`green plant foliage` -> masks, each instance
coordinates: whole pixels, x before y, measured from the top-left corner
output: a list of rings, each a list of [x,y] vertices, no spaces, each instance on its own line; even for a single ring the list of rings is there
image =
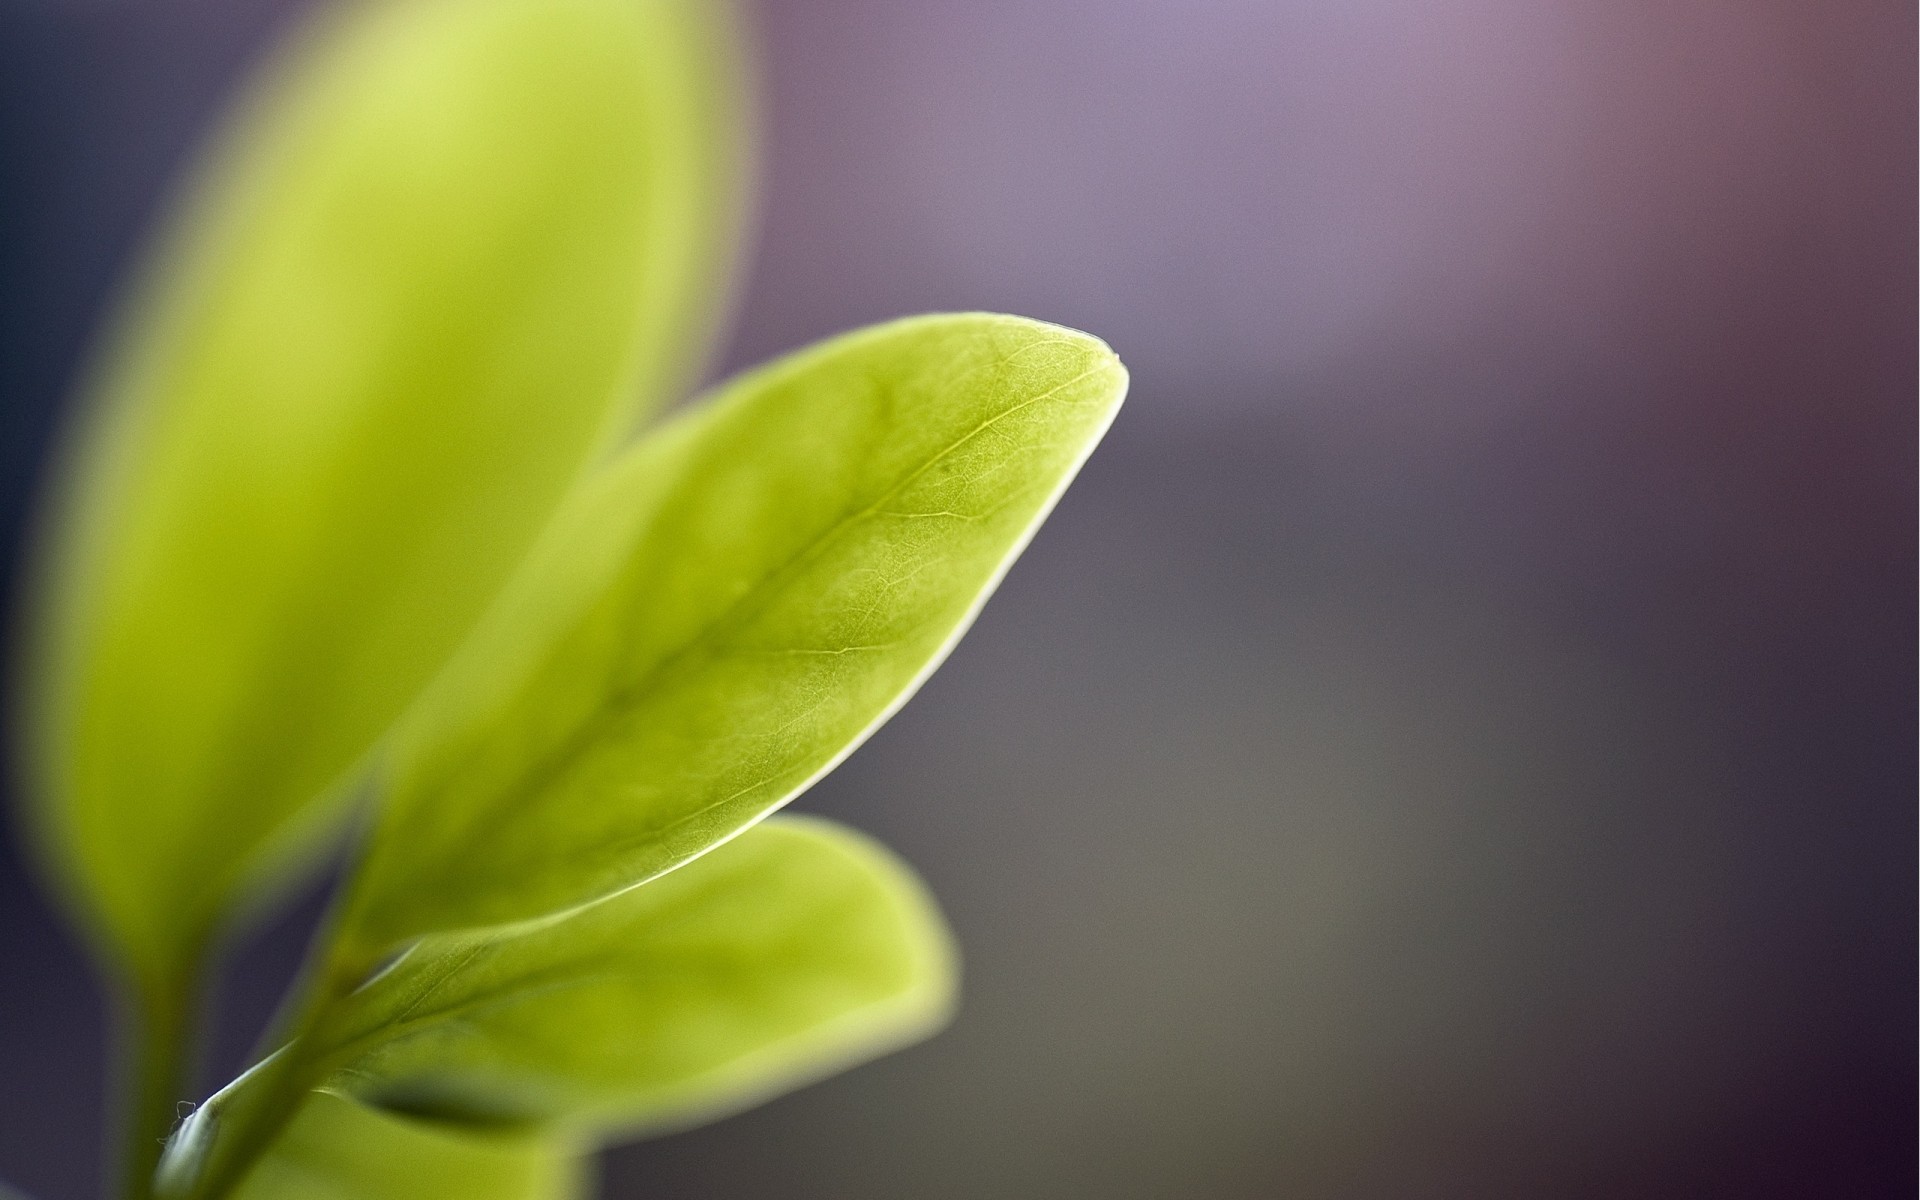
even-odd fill
[[[282,1136],[235,1193],[236,1200],[571,1200],[588,1192],[582,1177],[584,1162],[564,1141],[522,1131],[479,1131],[449,1128],[380,1112],[332,1094],[314,1093]]]
[[[1113,418],[1127,376],[1102,342],[1058,327],[999,315],[912,318],[837,339],[747,377],[641,444],[576,494],[496,612],[398,739],[380,824],[346,930],[368,957],[417,934],[539,918],[643,882],[714,845],[793,796],[844,756],[911,693],[949,649]]]
[[[553,922],[507,934],[442,936],[421,942],[379,977],[341,1001],[315,1029],[282,1051],[303,1078],[378,1107],[482,1129],[537,1128],[589,1136],[654,1132],[699,1123],[918,1038],[945,1019],[956,973],[948,935],[932,901],[905,867],[869,840],[828,821],[776,817],[669,875]],[[221,1122],[262,1075],[244,1079],[200,1111],[183,1139],[205,1154]]]
[[[1103,342],[1063,327],[993,313],[917,316],[830,340],[737,380],[635,441],[635,422],[683,388],[713,325],[739,203],[741,119],[733,30],[716,0],[353,0],[310,27],[220,146],[98,369],[52,512],[28,637],[26,752],[50,861],[105,946],[132,1017],[126,1200],[568,1200],[586,1187],[581,1161],[601,1141],[705,1121],[930,1033],[953,1004],[956,959],[942,918],[907,868],[863,837],[821,821],[768,816],[837,764],[910,696],[951,649],[1115,417],[1128,376]],[[206,948],[262,890],[322,851],[352,796],[366,803],[338,897],[264,1057],[172,1130]]]
[[[1096,338],[1021,318],[971,314],[908,319],[833,340],[730,385],[583,481],[479,630],[395,737],[371,843],[321,955],[311,1006],[284,1049],[206,1105],[174,1140],[163,1174],[171,1195],[215,1196],[236,1182],[315,1086],[443,1120],[633,1130],[694,1121],[922,1033],[945,1007],[951,972],[938,920],[902,871],[814,825],[776,826],[733,839],[832,766],[902,702],[949,649],[1111,421],[1125,389],[1125,370]],[[388,949],[423,937],[391,968],[366,978]]]
[[[350,996],[314,1035],[312,1052],[337,1065],[327,1085],[397,1110],[480,1123],[555,1123],[601,1131],[650,1131],[695,1123],[920,1037],[945,1019],[955,972],[948,935],[929,897],[905,867],[870,840],[822,820],[776,817],[673,873],[558,920],[507,935],[447,935],[421,943],[374,982]]]
[[[480,614],[590,455],[682,382],[722,277],[736,167],[723,32],[699,0],[362,0],[312,28],[219,148],[104,359],[61,495],[34,635],[30,747],[54,855],[107,942],[141,972],[163,973],[204,939],[248,880],[286,868],[286,856],[323,830],[322,807]]]

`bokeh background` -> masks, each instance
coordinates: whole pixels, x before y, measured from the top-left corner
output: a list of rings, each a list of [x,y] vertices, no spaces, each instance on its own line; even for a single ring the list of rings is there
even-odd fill
[[[1134,368],[1128,411],[966,643],[911,707],[801,804],[872,829],[921,867],[949,909],[970,964],[963,1012],[940,1039],[720,1125],[609,1155],[609,1198],[1913,1197],[1916,1190],[1916,9],[1900,0],[768,0],[758,6],[769,127],[762,228],[727,361],[744,364],[851,325],[908,311],[989,306],[1076,324],[1107,337]],[[0,518],[13,564],[25,500],[86,338],[170,178],[236,80],[298,7],[287,0],[0,0]],[[48,1200],[92,1194],[104,1055],[100,999],[9,842],[0,877],[0,1175]],[[300,912],[235,964],[215,1071],[231,1068],[289,965]]]

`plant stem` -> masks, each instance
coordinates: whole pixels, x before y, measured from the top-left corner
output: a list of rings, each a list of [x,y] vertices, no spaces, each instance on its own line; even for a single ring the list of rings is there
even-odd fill
[[[120,1091],[122,1140],[119,1157],[121,1196],[126,1200],[151,1200],[154,1187],[154,1173],[164,1142],[179,1119],[178,1105],[192,1094],[195,1047],[200,1022],[201,976],[205,955],[197,950],[181,955],[171,969],[139,977],[128,990],[120,1022],[122,1073]]]
[[[188,1200],[220,1200],[241,1183],[254,1164],[297,1113],[309,1089],[318,1083],[325,1069],[303,1059],[299,1043],[342,990],[333,977],[324,974],[315,980],[290,1024],[285,1052],[266,1059],[250,1072],[223,1110],[217,1109],[214,1139],[205,1158],[198,1163],[185,1195]]]
[[[291,990],[289,1003],[274,1022],[267,1040],[282,1052],[263,1059],[222,1110],[214,1110],[218,1124],[208,1154],[197,1165],[185,1191],[185,1200],[221,1200],[243,1181],[250,1168],[297,1113],[308,1092],[326,1073],[326,1064],[305,1059],[300,1045],[336,1002],[366,977],[370,964],[336,939],[345,906],[344,899],[338,897],[316,932],[308,958]]]

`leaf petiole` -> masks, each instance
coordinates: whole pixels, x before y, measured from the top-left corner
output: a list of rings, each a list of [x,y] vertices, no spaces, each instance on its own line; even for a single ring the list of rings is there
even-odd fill
[[[302,1043],[325,1017],[332,1005],[362,982],[367,972],[356,956],[349,955],[334,934],[338,921],[329,917],[317,932],[314,951],[294,988],[286,1016],[275,1024],[277,1047],[209,1099],[184,1122],[169,1141],[150,1176],[155,1180],[155,1193],[166,1200],[218,1200],[232,1192],[298,1112],[307,1093],[326,1075],[328,1065],[310,1061],[299,1052]]]
[[[181,1098],[192,1094],[202,995],[202,969],[208,955],[198,948],[181,956],[169,969],[143,973],[124,989],[119,1034],[123,1076],[122,1143],[119,1156],[121,1180],[120,1193],[126,1200],[151,1200],[155,1174],[165,1143],[180,1119],[178,1108]]]

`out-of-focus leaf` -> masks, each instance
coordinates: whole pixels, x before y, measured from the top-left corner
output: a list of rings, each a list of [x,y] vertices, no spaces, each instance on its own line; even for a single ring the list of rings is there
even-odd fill
[[[703,0],[364,0],[326,13],[264,81],[174,222],[95,377],[55,508],[32,626],[26,735],[47,841],[78,902],[111,946],[143,972],[170,971],[250,883],[285,871],[325,828],[358,763],[474,623],[588,460],[686,376],[732,225],[737,148],[725,23]]]
[[[537,919],[636,885],[704,851],[788,800],[836,763],[900,705],[947,653],[1108,426],[1125,392],[1126,372],[1104,344],[1084,334],[1019,318],[978,314],[909,318],[831,341],[731,384],[715,400],[650,437],[572,498],[505,598],[399,735],[380,824],[345,927],[357,962],[418,934]]]
[[[526,1131],[477,1131],[411,1119],[373,1109],[336,1095],[318,1092],[310,1096],[303,1109],[233,1194],[236,1200],[571,1200],[586,1195],[586,1160],[566,1142]]]

